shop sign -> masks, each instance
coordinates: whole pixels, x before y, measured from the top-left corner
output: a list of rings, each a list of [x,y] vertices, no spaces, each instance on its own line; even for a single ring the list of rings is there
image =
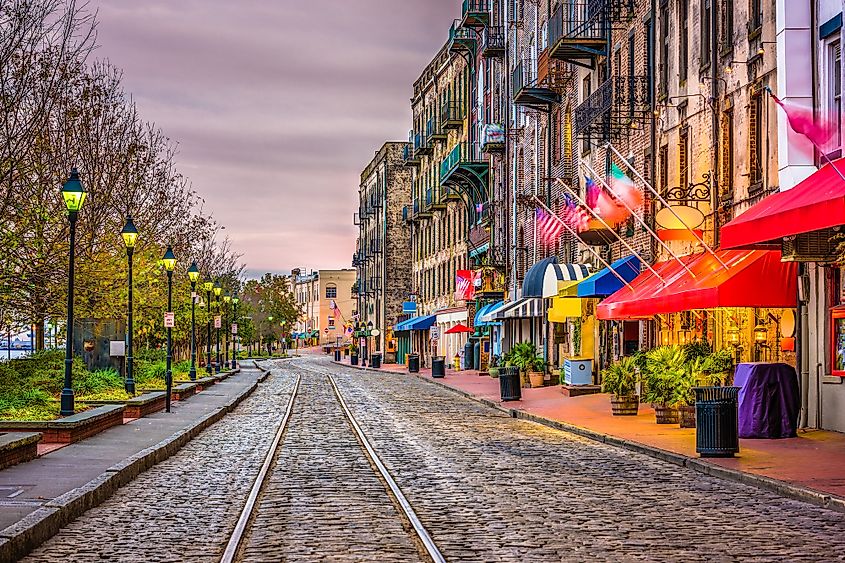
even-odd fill
[[[414,301],[404,301],[403,304],[403,308],[402,310],[403,314],[412,314],[416,312],[417,308],[417,303]]]
[[[436,326],[432,326],[430,329],[430,336],[431,340],[435,341],[439,340],[439,328]]]

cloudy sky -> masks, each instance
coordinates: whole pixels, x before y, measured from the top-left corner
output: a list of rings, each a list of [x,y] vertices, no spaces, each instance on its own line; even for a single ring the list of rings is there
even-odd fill
[[[446,39],[451,22],[461,9],[459,0],[115,0],[99,0],[98,58],[106,58],[125,71],[125,82],[146,120],[155,121],[180,147],[179,164],[223,225],[253,275],[295,267],[314,268],[350,267],[356,232],[351,216],[356,209],[360,172],[385,140],[408,139],[412,83]]]

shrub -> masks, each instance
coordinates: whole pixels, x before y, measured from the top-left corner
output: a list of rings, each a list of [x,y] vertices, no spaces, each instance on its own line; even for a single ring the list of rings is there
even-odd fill
[[[633,356],[623,358],[602,371],[602,385],[604,393],[610,393],[620,397],[637,395],[636,386],[639,378],[638,373],[637,358]]]
[[[661,346],[646,352],[646,367],[644,375],[645,387],[643,397],[646,402],[664,405],[675,405],[685,401],[686,378],[688,377],[688,367],[683,349],[677,346]]]

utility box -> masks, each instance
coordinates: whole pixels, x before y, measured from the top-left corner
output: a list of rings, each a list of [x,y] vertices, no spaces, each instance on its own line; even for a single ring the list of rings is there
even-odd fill
[[[593,385],[593,361],[590,359],[565,359],[564,364],[564,382],[568,385]]]

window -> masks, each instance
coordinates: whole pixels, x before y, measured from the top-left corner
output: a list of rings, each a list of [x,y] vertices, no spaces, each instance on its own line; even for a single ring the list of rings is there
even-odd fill
[[[585,76],[582,82],[582,103],[587,101],[591,94],[591,77],[589,73],[587,76]],[[590,149],[590,137],[589,130],[585,131],[582,146],[582,153],[587,153]]]
[[[553,148],[552,151],[553,155],[552,160],[553,164],[558,164],[560,160],[560,155],[561,149],[559,124],[560,118],[560,109],[556,108],[552,115],[550,132],[551,130]]]
[[[719,40],[720,52],[725,53],[731,52],[733,48],[733,22],[734,0],[722,0],[720,5],[719,30]]]
[[[658,157],[659,177],[659,193],[665,197],[668,189],[668,145],[665,145],[660,148]]]
[[[337,289],[336,285],[331,285],[331,284],[326,286],[326,290],[325,291],[327,300],[328,299],[336,299],[337,297]]]
[[[335,320],[333,316],[329,316],[328,319],[328,328],[330,329],[334,329],[335,327]]]
[[[654,71],[653,51],[654,41],[654,34],[653,21],[650,19],[645,22],[645,63],[648,88],[648,103],[651,105],[653,93]]]
[[[840,149],[841,145],[842,113],[842,74],[841,51],[841,43],[838,39],[827,44],[826,48],[827,64],[827,118],[830,126],[836,129],[825,148],[825,153],[831,153]]]
[[[628,73],[629,91],[629,118],[633,119],[634,115],[635,101],[635,96],[634,77],[636,76],[635,67],[635,37],[633,33],[630,33],[628,39]]]
[[[712,37],[712,4],[713,0],[701,0],[701,66],[706,67],[711,63]]]
[[[681,189],[685,191],[689,185],[689,127],[684,127],[680,130],[678,147],[679,163],[679,185]]]
[[[763,135],[761,122],[763,109],[763,101],[762,90],[757,86],[752,96],[749,108],[749,179],[750,183],[749,192],[754,192],[762,188],[762,155]]]
[[[722,194],[724,198],[730,198],[733,193],[733,180],[734,158],[733,154],[734,136],[733,125],[734,127],[733,109],[726,109],[722,115],[722,140],[721,163],[722,170],[721,179]]]
[[[660,45],[659,70],[660,74],[659,83],[659,92],[660,96],[666,96],[668,93],[669,67],[669,55],[671,38],[670,37],[670,29],[668,0],[663,0],[660,9]]]
[[[678,64],[679,70],[679,79],[682,84],[687,80],[688,70],[689,46],[689,11],[688,0],[679,0],[678,6],[679,22],[679,60]],[[706,26],[706,20],[702,20],[702,35]],[[702,0],[702,7],[708,0]]]
[[[762,0],[749,0],[749,32],[753,33],[759,30],[762,26]]]

